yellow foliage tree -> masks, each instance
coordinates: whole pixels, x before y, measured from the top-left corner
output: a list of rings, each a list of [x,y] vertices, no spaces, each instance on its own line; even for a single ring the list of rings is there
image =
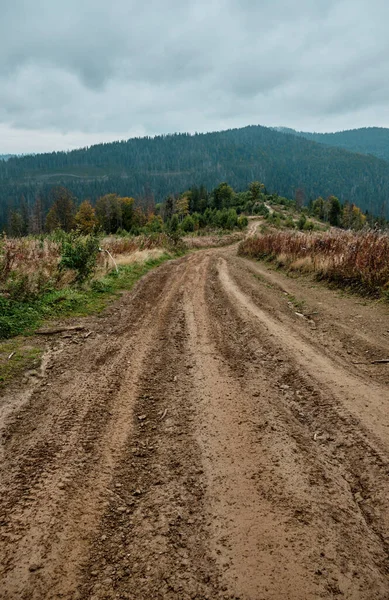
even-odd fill
[[[81,204],[76,214],[75,219],[77,225],[77,229],[84,234],[88,234],[92,233],[97,229],[98,225],[98,220],[96,216],[95,210],[89,201],[85,199]]]

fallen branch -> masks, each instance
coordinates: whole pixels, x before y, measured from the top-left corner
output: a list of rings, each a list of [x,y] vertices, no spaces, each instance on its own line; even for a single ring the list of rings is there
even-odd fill
[[[85,327],[83,326],[70,326],[66,327],[59,327],[55,328],[41,329],[36,331],[36,334],[43,335],[53,335],[59,333],[70,331],[80,331],[85,329]]]
[[[383,359],[371,361],[371,364],[385,364],[389,363],[389,358],[387,359]]]

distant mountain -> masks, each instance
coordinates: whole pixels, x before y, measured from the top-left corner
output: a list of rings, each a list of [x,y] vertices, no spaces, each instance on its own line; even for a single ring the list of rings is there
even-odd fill
[[[342,148],[354,152],[372,155],[385,160],[389,161],[389,129],[374,127],[349,130],[333,133],[317,133],[301,132],[285,127],[276,127],[275,130],[279,132],[302,137],[311,141],[335,147]]]
[[[389,194],[389,164],[383,160],[315,142],[294,134],[290,135],[260,126],[249,126],[244,128],[204,134],[179,134],[131,139],[127,141],[107,143],[68,152],[56,152],[31,156],[14,157],[0,163],[0,227],[3,227],[10,210],[23,202],[25,208],[31,208],[38,194],[46,211],[49,205],[49,192],[53,185],[65,185],[81,202],[85,197],[95,201],[100,195],[115,192],[121,195],[148,198],[153,195],[156,201],[162,201],[168,194],[181,192],[194,185],[204,185],[210,190],[222,181],[227,181],[237,190],[245,189],[251,180],[261,180],[269,191],[293,198],[298,187],[304,189],[306,201],[321,196],[337,195],[342,201],[348,200],[377,215],[385,214],[389,217],[389,205],[385,204]]]
[[[0,154],[0,160],[6,161],[13,156],[15,155],[7,154]]]

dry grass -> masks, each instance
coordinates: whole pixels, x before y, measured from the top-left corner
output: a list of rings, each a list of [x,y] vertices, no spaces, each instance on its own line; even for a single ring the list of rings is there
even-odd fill
[[[6,287],[11,290],[14,286],[16,294],[19,284],[27,295],[36,295],[43,289],[54,284],[59,284],[63,276],[58,273],[58,264],[61,254],[61,249],[60,244],[49,239],[44,240],[24,238],[4,238],[0,244],[0,291]],[[70,276],[68,274],[63,277],[65,279]],[[67,283],[63,281],[62,284]]]
[[[21,300],[34,297],[48,289],[62,289],[74,283],[75,273],[69,270],[59,270],[58,266],[61,259],[61,241],[54,241],[48,237],[43,239],[27,238],[5,238],[0,241],[0,294]],[[149,236],[143,235],[135,237],[120,237],[110,236],[101,240],[101,247],[111,253],[118,265],[127,265],[160,258],[172,244],[172,240],[165,234],[154,234]],[[113,263],[106,253],[102,252],[98,254],[96,275],[101,276],[113,268]]]
[[[357,288],[361,291],[374,294],[389,293],[389,237],[386,233],[371,231],[358,232],[335,230],[324,233],[307,233],[283,231],[268,234],[255,238],[249,238],[240,244],[239,254],[253,258],[264,258],[277,261],[281,265],[292,270],[315,273],[318,278],[336,282],[339,285]]]
[[[166,251],[160,248],[152,248],[154,249],[140,250],[135,250],[134,252],[127,254],[123,254],[115,256],[115,261],[118,266],[145,262],[150,260],[154,260],[158,259],[166,253]]]
[[[134,237],[118,237],[112,236],[106,237],[102,240],[101,245],[102,248],[109,251],[114,257],[121,255],[128,255],[134,252],[154,249],[157,248],[167,248],[171,246],[171,240],[168,235],[161,233],[160,234],[146,235],[142,235]]]
[[[216,235],[192,236],[187,236],[183,238],[185,245],[188,249],[198,249],[214,247],[219,247],[235,243],[243,239],[245,233],[239,232],[228,234],[220,236]]]

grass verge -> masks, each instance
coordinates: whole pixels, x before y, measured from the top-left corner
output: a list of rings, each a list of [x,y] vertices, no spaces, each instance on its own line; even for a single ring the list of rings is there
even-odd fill
[[[123,290],[129,290],[146,273],[172,257],[170,254],[166,253],[159,257],[143,262],[120,266],[118,272],[112,271],[104,277],[95,280],[83,287],[70,287],[46,293],[30,301],[20,302],[8,299],[0,296],[0,339],[8,339],[20,335],[31,335],[45,320],[69,317],[84,316],[101,311],[113,297]]]

